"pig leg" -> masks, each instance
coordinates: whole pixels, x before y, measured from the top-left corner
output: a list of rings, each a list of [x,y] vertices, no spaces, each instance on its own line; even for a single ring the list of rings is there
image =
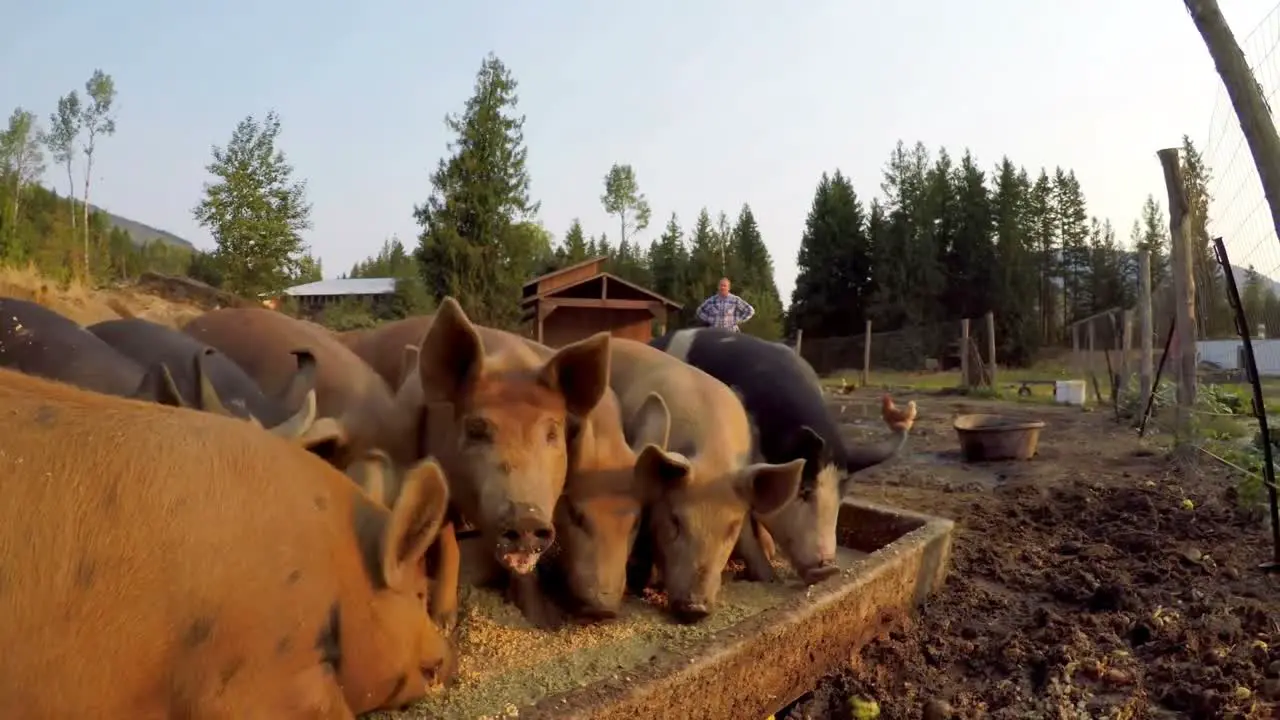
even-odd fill
[[[429,552],[429,565],[433,570],[428,609],[432,619],[446,636],[452,632],[457,623],[459,574],[460,570],[460,551],[453,522],[449,521],[443,525]]]
[[[564,614],[543,591],[537,571],[519,575],[511,574],[509,578],[508,597],[521,611],[526,620],[533,626],[543,629],[556,629],[564,623]]]
[[[736,554],[745,562],[745,576],[747,580],[758,582],[771,582],[775,580],[776,576],[766,548],[773,550],[773,542],[770,536],[766,542],[760,535],[764,530],[754,517],[749,516],[748,521],[743,523],[735,549]]]

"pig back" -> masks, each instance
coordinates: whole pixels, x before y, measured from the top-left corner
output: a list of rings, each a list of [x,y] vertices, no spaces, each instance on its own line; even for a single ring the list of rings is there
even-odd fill
[[[315,662],[313,645],[338,595],[338,581],[330,566],[335,539],[326,513],[316,512],[320,501],[333,505],[323,472],[335,473],[320,460],[241,421],[187,410],[94,397],[74,389],[17,379],[5,371],[0,374],[0,404],[11,411],[0,417],[0,475],[13,480],[10,501],[0,505],[0,544],[5,558],[6,594],[11,600],[0,620],[0,642],[23,651],[0,654],[0,706],[15,717],[165,717],[179,695],[197,707],[217,695],[222,671],[233,665],[243,669],[230,688],[281,688]]]
[[[97,392],[120,396],[130,396],[138,390],[144,374],[144,368],[68,318],[32,302],[9,298],[0,298],[0,365],[20,372],[66,383]]]

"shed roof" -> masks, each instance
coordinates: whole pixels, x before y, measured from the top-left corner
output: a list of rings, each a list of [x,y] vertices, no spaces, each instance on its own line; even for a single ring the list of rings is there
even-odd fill
[[[600,272],[590,277],[558,288],[542,294],[527,296],[521,300],[521,305],[529,305],[545,299],[549,299],[567,290],[604,278],[608,278],[609,282],[622,284],[631,288],[640,293],[677,310],[682,309],[683,305],[652,290],[626,280],[609,272]]]
[[[558,276],[591,264],[599,264],[608,260],[608,255],[599,255],[562,268],[557,269],[534,278],[524,283],[522,287],[528,288],[550,278]]]
[[[333,296],[352,295],[373,295],[390,294],[396,292],[396,278],[344,278],[317,281],[292,287],[285,290],[284,294],[295,297]]]

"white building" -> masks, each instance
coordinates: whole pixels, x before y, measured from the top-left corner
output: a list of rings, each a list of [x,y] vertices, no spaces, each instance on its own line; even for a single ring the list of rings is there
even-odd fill
[[[1224,369],[1243,370],[1244,364],[1243,342],[1238,339],[1205,340],[1197,341],[1197,362],[1210,362]],[[1252,344],[1255,360],[1260,376],[1280,376],[1280,339],[1262,339],[1254,338]]]

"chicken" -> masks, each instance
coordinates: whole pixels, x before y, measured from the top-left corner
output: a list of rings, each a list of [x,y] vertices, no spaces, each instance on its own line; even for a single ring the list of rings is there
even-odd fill
[[[905,432],[911,429],[917,416],[917,408],[914,401],[909,401],[904,410],[896,407],[890,395],[885,393],[882,398],[882,417],[891,430]]]

